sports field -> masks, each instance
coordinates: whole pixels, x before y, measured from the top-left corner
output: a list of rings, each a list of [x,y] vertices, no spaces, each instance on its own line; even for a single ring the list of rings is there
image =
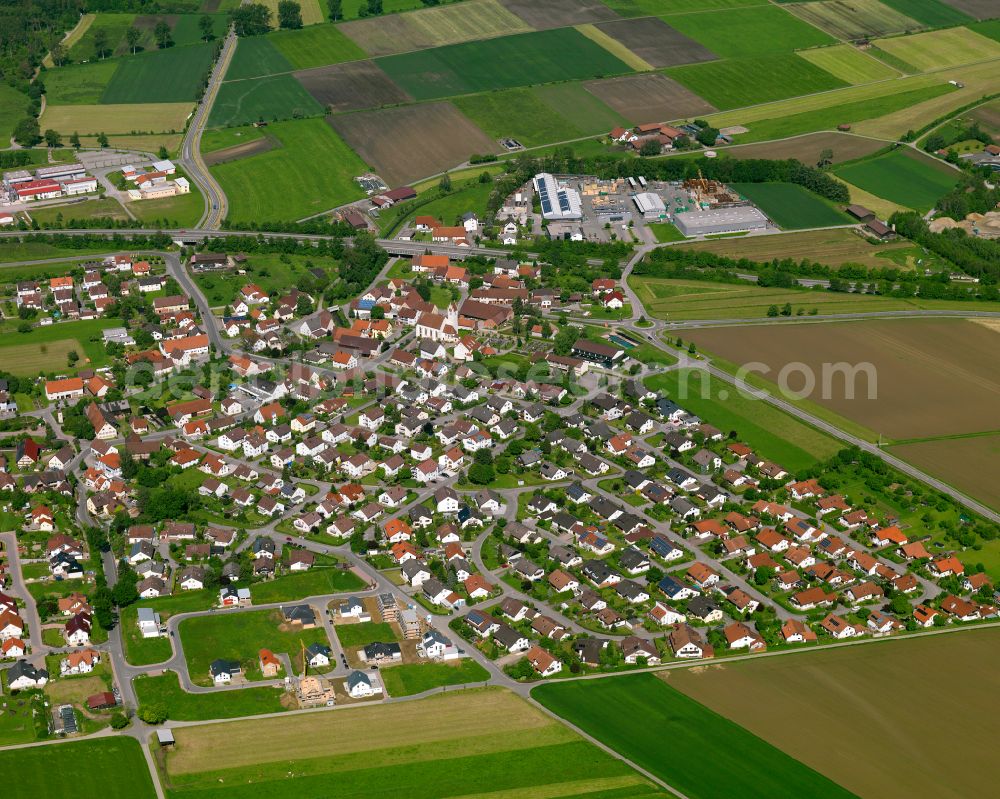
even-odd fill
[[[836,797],[845,799],[854,795],[823,775],[676,690],[650,673],[600,679],[546,684],[532,690],[532,696],[542,704],[643,767],[691,799],[706,799],[725,796],[767,799],[778,796]]]
[[[41,129],[53,128],[67,137],[75,131],[81,134],[126,134],[136,131],[171,132],[183,130],[193,107],[191,102],[175,103],[157,103],[110,105],[75,105],[63,106],[47,105],[40,120]]]
[[[939,198],[952,189],[961,177],[961,172],[946,166],[935,160],[906,148],[902,148],[871,159],[846,165],[835,170],[836,175],[866,191],[922,212],[930,210]]]
[[[454,104],[464,114],[493,138],[512,136],[525,146],[532,146],[578,138],[587,134],[547,106],[532,89],[511,89],[506,91],[493,92],[456,98]]]
[[[405,184],[454,167],[467,160],[471,154],[497,153],[500,146],[471,122],[452,103],[426,103],[376,111],[366,111],[329,117],[328,122],[359,155],[367,163],[391,185]]]
[[[804,259],[838,267],[846,263],[863,265],[869,268],[885,268],[893,266],[892,262],[878,256],[885,253],[908,248],[909,244],[905,242],[877,246],[851,229],[830,229],[768,236],[749,236],[692,242],[684,246],[684,250],[705,251],[733,258],[745,258],[755,261],[766,261],[789,258],[797,262]]]
[[[165,757],[165,780],[169,795],[180,799],[189,795],[203,799],[247,799],[265,794],[272,797],[335,796],[339,799],[359,799],[381,795],[425,799],[482,796],[509,799],[520,796],[649,799],[662,794],[631,768],[580,739],[576,734],[509,692],[494,689],[454,691],[411,702],[177,729],[177,744]],[[359,736],[358,729],[377,730],[377,734]],[[253,744],[267,739],[266,748]]]
[[[365,58],[365,52],[342,33],[341,28],[332,24],[320,24],[297,30],[288,30],[275,32],[268,37],[276,48],[295,69],[303,69]]]
[[[804,48],[834,44],[835,40],[827,34],[790,14],[784,7],[761,5],[755,7],[672,15],[668,19],[669,25],[703,45],[710,51],[721,57],[746,58],[775,53],[785,53]]]
[[[183,645],[185,658],[191,680],[198,685],[212,685],[209,673],[209,664],[217,658],[237,660],[242,664],[244,678],[250,680],[262,680],[257,654],[260,648],[268,648],[276,654],[288,654],[297,673],[301,673],[302,666],[301,648],[315,642],[329,644],[325,630],[320,626],[309,630],[286,624],[279,610],[262,610],[242,613],[192,617],[182,620],[178,626],[178,634]]]
[[[748,58],[734,59],[670,68],[666,74],[719,109],[739,108],[844,87],[848,83],[793,53],[779,54]]]
[[[529,31],[533,29],[495,0],[469,0],[465,2],[430,8],[408,13],[347,22],[340,26],[341,31],[356,42],[368,55],[377,56],[414,51],[462,42]]]
[[[332,113],[370,109],[407,102],[413,100],[401,89],[371,60],[360,60],[302,71],[295,74],[296,79],[317,102]]]
[[[895,445],[890,448],[890,452],[929,474],[942,480],[970,496],[996,509],[1000,509],[1000,488],[995,477],[995,466],[1000,456],[1000,435],[990,434],[968,437],[946,438]],[[959,553],[959,557],[971,564],[983,559],[979,552],[971,550],[964,553]]]
[[[816,389],[808,399],[889,439],[919,438],[997,430],[995,409],[1000,392],[1000,376],[992,366],[1000,334],[968,320],[946,318],[879,320],[817,324],[779,325],[691,330],[687,335],[703,350],[736,365],[751,361],[767,364],[771,381],[787,363],[803,363],[816,377]],[[832,376],[828,397],[822,396],[823,364],[868,365],[857,373],[852,399],[842,376]],[[801,374],[793,374],[789,387],[796,391],[804,385]]]
[[[204,80],[211,66],[214,50],[212,44],[205,44],[171,48],[119,59],[118,65],[100,100],[105,104],[136,103],[175,103],[195,100]]]
[[[631,72],[631,68],[599,45],[572,28],[565,28],[501,37],[479,42],[459,44],[380,58],[376,63],[401,87],[417,100],[425,100],[490,90],[569,80],[593,78]],[[504,69],[498,69],[497,64],[504,64]]]
[[[1000,676],[993,665],[1000,651],[1000,630],[968,630],[964,632],[842,648],[814,650],[800,654],[672,671],[664,677],[668,684],[822,772],[859,795],[869,797],[907,796],[916,799],[960,799],[991,792],[994,749],[989,736],[970,735],[970,729],[990,729],[996,716]],[[947,698],[931,713],[924,702],[900,700],[923,691],[929,686],[939,686]],[[871,758],[872,740],[878,740],[878,758]],[[921,757],[924,751],[934,751],[935,757]]]
[[[84,64],[67,66],[48,70],[44,78],[46,90],[46,102],[56,105],[75,104],[95,104],[100,102],[105,90],[118,68],[118,62],[114,60],[105,60]]]
[[[788,183],[737,183],[731,185],[733,189],[748,198],[781,228],[791,230],[847,224],[853,221],[831,203],[799,185]]]
[[[868,37],[884,36],[889,34],[915,30],[921,26],[918,22],[902,13],[876,0],[828,0],[824,2],[814,2],[788,5],[789,10],[797,16],[840,39],[853,40]]]
[[[234,221],[294,220],[329,209],[364,196],[353,177],[366,171],[365,165],[321,118],[269,124],[268,132],[281,142],[282,147],[248,158],[212,167],[212,172],[219,181],[229,200],[229,216]],[[279,204],[273,200],[277,197],[282,198]]]
[[[570,83],[552,84],[533,89],[536,96],[554,112],[568,121],[585,135],[603,134],[620,125],[627,125],[629,120],[604,103],[586,89],[582,83]]]
[[[1000,43],[964,27],[958,27],[878,40],[875,44],[878,48],[895,56],[921,70],[937,69],[1000,58]]]
[[[675,80],[658,73],[645,73],[617,78],[587,82],[584,87],[607,106],[633,124],[684,118],[709,113],[716,110],[714,106]]]
[[[843,44],[831,47],[806,50],[798,53],[801,57],[845,82],[854,85],[892,78],[898,75],[897,71],[882,62],[848,44]]]
[[[221,85],[209,116],[208,125],[212,127],[238,126],[263,120],[269,122],[322,115],[325,110],[292,74],[280,74],[250,79],[226,82]]]
[[[72,774],[72,796],[76,799],[154,799],[156,795],[147,764],[138,741],[125,735],[97,740],[76,741],[54,746],[41,746],[0,752],[0,766],[7,775],[16,775],[16,795],[37,797],[54,797],[63,795],[67,787],[67,775]]]

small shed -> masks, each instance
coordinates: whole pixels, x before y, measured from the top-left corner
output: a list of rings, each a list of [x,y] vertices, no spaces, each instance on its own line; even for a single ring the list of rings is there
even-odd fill
[[[175,740],[171,730],[169,729],[157,729],[156,733],[158,744],[162,747],[175,745]]]

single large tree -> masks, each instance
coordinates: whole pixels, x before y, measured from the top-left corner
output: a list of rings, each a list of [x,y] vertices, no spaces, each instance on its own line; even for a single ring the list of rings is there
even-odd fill
[[[207,41],[214,38],[214,22],[212,16],[205,14],[199,18],[199,27],[201,31],[201,38]]]
[[[301,7],[299,3],[294,0],[281,0],[278,4],[278,17],[279,27],[283,29],[298,29],[303,27],[301,12]]]
[[[170,26],[164,19],[156,24],[154,31],[154,36],[160,49],[164,49],[173,45],[172,34]]]
[[[338,21],[343,19],[343,13],[342,0],[328,0],[327,4],[328,6],[328,16],[331,21]]]
[[[242,37],[266,34],[270,30],[271,12],[267,6],[257,3],[250,3],[234,9],[231,15],[236,34]]]
[[[139,42],[142,36],[141,31],[133,26],[127,29],[126,34],[126,41],[132,53],[135,54]]]
[[[105,57],[107,49],[107,33],[105,29],[101,28],[97,28],[93,34],[93,45],[96,57],[99,59],[103,59]]]

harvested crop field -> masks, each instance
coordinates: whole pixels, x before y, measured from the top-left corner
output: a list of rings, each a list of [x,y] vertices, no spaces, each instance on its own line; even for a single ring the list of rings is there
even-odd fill
[[[267,136],[257,139],[210,152],[203,155],[203,159],[208,167],[261,154],[282,145],[275,137]]]
[[[650,17],[601,23],[594,27],[619,42],[642,59],[657,68],[710,61],[716,58],[715,54],[702,45],[677,31],[661,19]]]
[[[1000,459],[1000,434],[959,438],[949,438],[897,445],[890,448],[891,453],[951,485],[968,495],[996,509],[1000,509],[1000,485],[996,478],[996,465]],[[978,557],[976,551],[968,551],[970,562],[975,562]]]
[[[684,250],[705,251],[732,258],[745,258],[756,261],[766,261],[790,258],[796,261],[805,259],[836,267],[847,263],[860,264],[870,268],[888,268],[894,265],[891,261],[879,257],[880,254],[910,247],[906,242],[877,246],[851,229],[831,229],[766,236],[750,236],[693,242],[684,246]]]
[[[652,121],[665,121],[691,117],[715,111],[713,106],[677,82],[661,74],[642,74],[618,78],[586,82],[585,88],[609,107],[634,124],[640,124]]]
[[[738,364],[756,360],[769,366],[773,377],[788,363],[803,363],[817,376],[816,389],[808,399],[893,440],[996,430],[996,408],[1000,398],[1000,376],[995,367],[999,333],[963,319],[908,320],[902,319],[821,324],[767,325],[737,329],[716,328],[688,332],[701,349]],[[857,375],[854,400],[846,397],[843,374],[833,379],[829,398],[820,397],[821,376],[824,364],[872,364],[875,380],[868,381],[864,373]],[[797,390],[803,386],[801,373],[793,374],[790,389]],[[869,400],[869,385],[877,396]]]
[[[798,52],[799,56],[847,83],[854,85],[897,77],[899,73],[888,65],[848,44],[844,44],[826,48],[817,48]]]
[[[880,49],[923,71],[1000,58],[1000,43],[966,28],[961,27],[877,40],[876,44]]]
[[[598,22],[617,18],[617,14],[606,5],[598,0],[546,0],[543,4],[533,0],[501,0],[502,5],[522,20],[533,29],[538,30]]]
[[[40,121],[43,130],[51,128],[67,136],[76,131],[82,134],[127,134],[137,130],[161,132],[180,131],[184,129],[187,118],[193,107],[190,102],[178,103],[163,103],[103,105],[46,106]]]
[[[930,157],[905,147],[868,160],[846,165],[836,171],[837,176],[864,190],[893,202],[924,212],[932,208],[937,200],[951,189],[958,182],[962,173]]]
[[[921,28],[920,23],[876,0],[829,0],[825,2],[813,2],[789,5],[789,10],[797,16],[840,39],[851,40],[867,37],[875,37]]]
[[[725,60],[670,68],[667,74],[720,109],[740,108],[810,94],[822,97],[824,92],[846,86],[844,81],[793,53],[780,53],[751,58]]]
[[[992,792],[994,749],[990,735],[973,735],[970,731],[992,729],[999,709],[1000,674],[994,665],[1000,653],[1000,630],[983,629],[806,652],[799,654],[661,672],[664,681],[863,797],[911,797],[915,799],[963,799]],[[936,703],[932,713],[924,702],[900,700],[926,691],[930,685],[940,689],[947,700]],[[871,757],[873,741],[877,741],[878,758]]]
[[[586,37],[573,27],[518,34],[385,57],[377,60],[378,65],[400,86],[418,100],[436,99],[483,91],[622,74],[633,71],[628,65],[599,44]]]
[[[374,62],[369,60],[351,62],[298,72],[295,77],[316,101],[333,113],[369,109],[408,102],[413,99],[391,80]]]
[[[531,27],[505,8],[496,0],[470,0],[466,2],[426,9],[415,12],[347,22],[340,25],[339,29],[371,56],[376,56],[413,51],[473,40],[530,31]]]
[[[365,111],[328,118],[329,125],[390,185],[400,185],[450,169],[467,160],[471,154],[497,153],[500,146],[472,123],[452,103],[433,103],[376,111]]]
[[[616,796],[649,799],[664,795],[631,768],[580,739],[574,732],[505,690],[456,690],[413,702],[341,709],[337,711],[180,728],[172,751],[164,753],[165,781],[170,796],[180,799],[188,795],[202,799],[245,799],[254,797],[335,796],[339,799],[361,799],[374,796],[406,796],[415,799],[487,795],[499,799],[518,797]],[[378,735],[358,735],[358,729],[378,729]],[[262,749],[253,743],[268,735],[269,745]],[[287,778],[292,768],[294,784]]]
[[[733,146],[720,149],[722,153],[735,158],[746,158],[781,159],[794,158],[807,165],[813,166],[818,163],[821,153],[829,148],[833,153],[832,163],[836,164],[870,155],[884,147],[886,143],[873,139],[830,131],[824,131],[800,136],[779,141]]]

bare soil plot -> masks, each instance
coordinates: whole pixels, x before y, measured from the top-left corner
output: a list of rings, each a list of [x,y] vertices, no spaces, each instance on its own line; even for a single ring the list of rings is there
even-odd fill
[[[467,160],[472,154],[499,153],[499,145],[469,120],[452,103],[429,103],[419,105],[376,111],[366,111],[331,117],[327,121],[358,155],[391,185],[400,185],[450,169]]]
[[[700,348],[737,364],[760,361],[771,369],[764,377],[775,381],[780,371],[790,363],[802,364],[815,378],[815,389],[806,398],[893,440],[977,432],[997,429],[996,410],[1000,397],[1000,373],[997,369],[998,333],[964,319],[898,320],[721,328],[694,331],[689,334]],[[871,365],[870,374],[858,372],[854,381],[854,398],[849,398],[844,373],[832,376],[828,393],[822,390],[824,370],[836,364]],[[795,369],[788,380],[788,387],[795,392],[803,388],[802,370]],[[875,389],[873,399],[869,399],[869,385]]]
[[[614,110],[635,124],[681,119],[715,111],[713,106],[675,81],[660,74],[643,74],[605,80],[586,82],[585,88]]]
[[[659,18],[649,17],[608,22],[597,24],[596,28],[622,44],[645,61],[657,68],[710,61],[718,58],[708,48],[682,34]]]
[[[598,0],[547,0],[543,3],[533,0],[501,0],[502,5],[526,23],[530,27],[538,30],[604,21],[618,18],[618,14]]]
[[[1000,693],[1000,672],[994,666],[1000,651],[1000,630],[984,629],[768,658],[660,672],[669,684],[863,797],[910,797],[914,799],[956,799],[987,794],[993,790],[995,752],[990,735],[972,735],[969,731],[994,729]],[[932,713],[925,702],[906,700],[927,690],[930,685],[943,692]],[[872,745],[877,745],[879,757],[871,758]]]
[[[943,0],[946,4],[951,6],[980,20],[990,19],[998,15],[996,0]]]
[[[1000,101],[992,101],[981,106],[970,112],[969,116],[979,122],[983,128],[992,133],[995,140],[1000,132]]]
[[[941,479],[972,497],[995,508],[1000,508],[1000,485],[996,478],[996,465],[1000,456],[1000,434],[962,438],[950,438],[899,445],[889,448],[892,453],[932,475]],[[976,561],[976,552],[970,552],[971,560]]]
[[[858,136],[830,131],[825,131],[785,140],[727,147],[720,151],[737,158],[785,159],[794,158],[809,166],[816,165],[823,150],[829,149],[833,151],[833,164],[856,159],[874,153],[885,146],[885,142]]]
[[[471,0],[465,2],[431,8],[404,14],[396,14],[348,22],[338,26],[339,30],[353,40],[370,55],[375,56],[414,51],[462,42],[531,31],[531,27],[500,4],[497,0]]]
[[[266,136],[262,138],[217,150],[203,155],[204,160],[207,166],[211,166],[257,155],[281,146],[280,142],[275,138],[270,136]]]
[[[413,99],[395,83],[372,61],[355,61],[295,73],[295,77],[312,96],[332,113],[369,109],[409,102]]]

